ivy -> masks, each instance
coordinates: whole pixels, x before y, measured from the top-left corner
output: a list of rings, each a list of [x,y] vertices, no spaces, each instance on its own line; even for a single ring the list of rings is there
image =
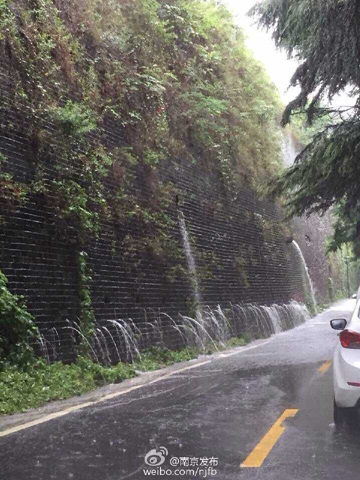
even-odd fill
[[[81,346],[83,353],[88,351],[88,345],[89,345],[95,329],[95,316],[93,311],[90,288],[90,284],[92,280],[90,269],[88,265],[88,256],[86,252],[82,251],[77,253],[78,290],[78,292],[80,303],[79,330],[83,336],[81,339]]]

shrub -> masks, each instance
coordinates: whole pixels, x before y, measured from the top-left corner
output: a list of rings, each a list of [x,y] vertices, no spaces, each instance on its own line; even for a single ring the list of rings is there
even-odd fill
[[[34,323],[33,317],[26,309],[23,297],[14,295],[7,289],[7,280],[4,274],[0,270],[0,369],[5,363],[16,365],[21,368],[25,368],[33,361],[34,357],[33,350],[30,345],[30,340],[34,338],[38,335],[38,330]]]

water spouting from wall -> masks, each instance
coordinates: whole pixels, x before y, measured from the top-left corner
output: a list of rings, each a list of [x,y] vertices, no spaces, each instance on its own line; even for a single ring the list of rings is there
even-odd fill
[[[296,145],[292,136],[287,132],[285,132],[283,136],[282,148],[282,152],[283,162],[286,167],[290,167],[293,165],[296,158],[299,152],[299,148]]]
[[[132,362],[141,356],[141,350],[154,345],[161,347],[169,347],[166,343],[166,333],[177,331],[180,344],[194,348],[201,353],[219,349],[223,346],[232,338],[247,336],[254,339],[267,337],[297,327],[310,318],[306,306],[293,302],[288,304],[264,306],[252,304],[230,304],[226,307],[219,306],[212,308],[208,306],[203,308],[201,320],[188,316],[179,315],[176,319],[163,312],[158,312],[158,317],[151,322],[146,320],[147,330],[140,330],[131,319],[108,320],[105,325],[98,325],[94,332],[93,338],[89,340],[85,339],[88,344],[93,360],[99,363],[106,364],[124,361]],[[52,332],[49,330],[44,333],[39,341],[42,354],[48,362],[60,359],[61,345],[57,342],[53,343],[49,349]],[[76,349],[79,337],[83,336],[81,329],[78,324],[69,322],[68,326],[61,329],[69,333]]]
[[[190,277],[195,306],[196,318],[201,325],[202,320],[201,302],[201,297],[196,265],[195,259],[192,250],[188,232],[187,229],[184,215],[182,211],[179,211],[178,218],[179,216],[179,225],[182,238],[183,242],[183,245]]]
[[[304,279],[308,289],[308,295],[309,293],[312,308],[315,313],[317,312],[317,304],[313,285],[309,272],[305,259],[298,243],[294,240],[293,239],[292,243],[300,259],[302,264],[302,268],[304,276]]]
[[[317,306],[315,294],[313,285],[306,262],[300,247],[294,239],[292,242],[297,254],[301,261],[304,280],[306,284],[311,305],[311,309],[313,310],[313,314],[317,312]],[[297,156],[300,151],[296,145],[293,137],[290,133],[285,131],[282,146],[282,153],[284,165],[287,167],[291,167],[294,163]]]
[[[220,306],[214,309],[207,307],[203,309],[203,320],[202,324],[203,334],[199,335],[197,321],[191,317],[182,316],[182,322],[180,326],[183,330],[185,335],[187,344],[196,347],[199,351],[206,350],[206,345],[224,345],[229,339],[241,336],[245,333],[250,335],[253,338],[267,338],[273,335],[296,327],[305,322],[309,317],[309,313],[304,305],[301,305],[296,302],[291,302],[290,304],[262,306],[252,304],[230,305],[230,308],[223,308]]]

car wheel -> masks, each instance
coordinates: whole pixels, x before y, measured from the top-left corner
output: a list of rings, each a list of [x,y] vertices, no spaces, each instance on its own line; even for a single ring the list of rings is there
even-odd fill
[[[346,409],[337,406],[335,399],[334,400],[334,407],[333,411],[334,421],[335,425],[338,427],[344,426],[347,422]]]
[[[348,427],[354,427],[358,422],[358,410],[355,408],[347,408],[339,407],[336,402],[334,398],[334,423],[337,428]]]

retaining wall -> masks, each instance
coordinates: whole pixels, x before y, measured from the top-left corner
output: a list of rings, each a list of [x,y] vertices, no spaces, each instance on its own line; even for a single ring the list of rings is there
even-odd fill
[[[162,178],[172,182],[180,192],[168,213],[177,221],[179,209],[183,212],[189,232],[198,269],[202,303],[210,306],[249,303],[263,304],[286,303],[293,299],[301,302],[304,298],[301,267],[293,249],[286,242],[277,207],[270,200],[259,201],[254,193],[244,186],[235,201],[229,200],[216,175],[206,168],[176,160],[170,159],[160,172]],[[53,229],[51,208],[31,199],[26,206],[8,215],[0,233],[0,267],[8,278],[11,292],[26,296],[29,311],[33,314],[54,358],[72,360],[74,349],[71,325],[79,316],[78,282],[74,247],[58,239]],[[193,314],[194,308],[191,279],[181,276],[168,280],[165,266],[151,258],[128,258],[117,243],[110,225],[104,223],[99,239],[91,243],[87,249],[92,273],[92,301],[98,325],[105,325],[108,320],[131,319],[140,330],[148,332],[146,346],[160,342],[159,335],[154,333],[150,324],[161,323],[162,342],[172,347],[180,346],[181,340],[163,313],[175,318],[180,314]],[[0,93],[3,107],[0,111],[0,152],[7,157],[7,168],[18,178],[31,180],[31,141],[27,136],[28,126],[24,114],[13,110],[7,92],[11,76],[7,66],[0,67]],[[114,146],[122,144],[121,130],[112,123],[105,132],[106,142]],[[170,234],[181,244],[180,231],[176,223]],[[205,259],[213,255],[211,265]]]

